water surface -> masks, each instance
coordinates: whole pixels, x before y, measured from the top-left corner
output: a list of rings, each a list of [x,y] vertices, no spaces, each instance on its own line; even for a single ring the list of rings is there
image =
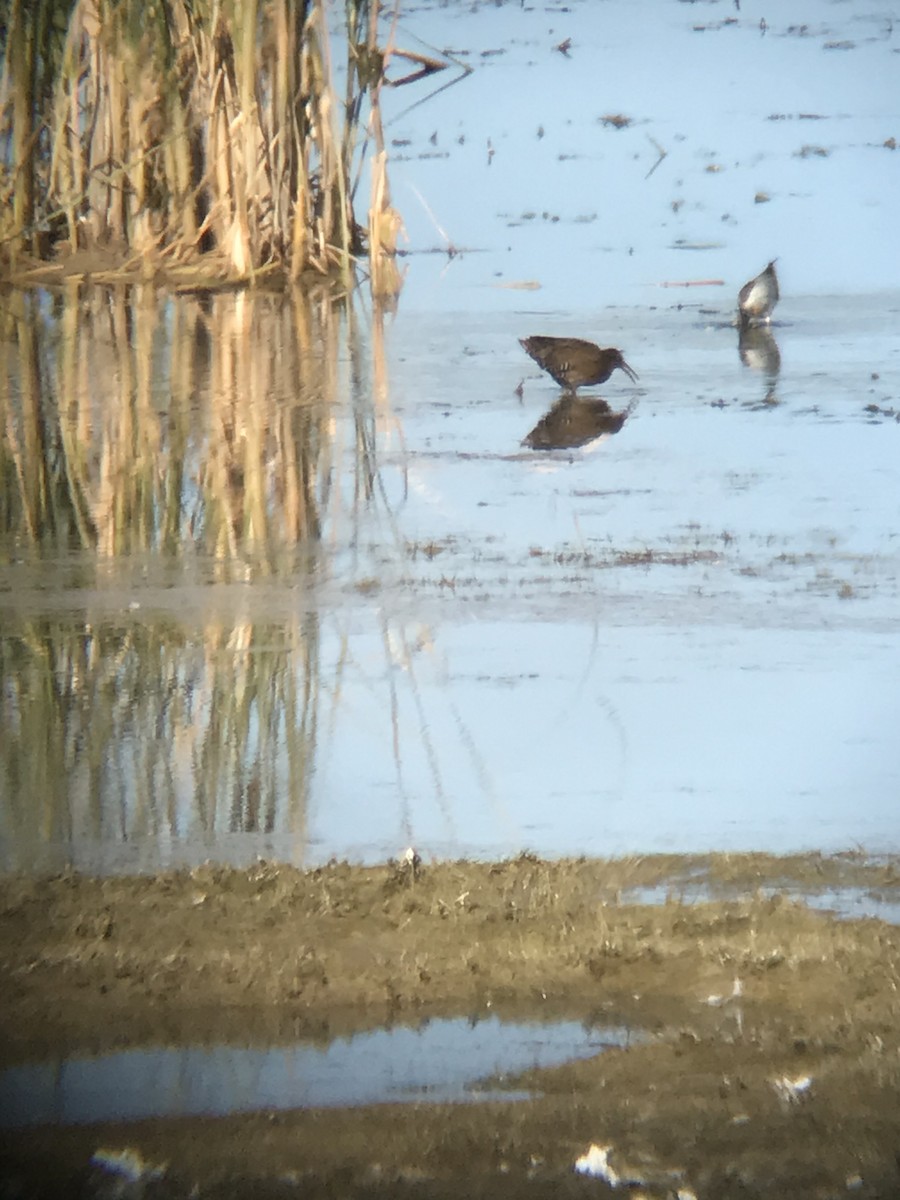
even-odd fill
[[[620,1028],[595,1028],[575,1022],[517,1024],[489,1018],[482,1020],[433,1020],[416,1029],[400,1026],[336,1039],[325,1045],[299,1044],[260,1048],[232,1046],[150,1047],[11,1068],[0,1073],[0,1126],[8,1129],[43,1124],[63,1125],[176,1117],[221,1116],[239,1112],[423,1101],[432,1103],[522,1098],[523,1093],[500,1087],[502,1076],[592,1056],[608,1048],[627,1044],[635,1035]]]
[[[776,18],[755,6],[610,3],[568,8],[421,6],[404,15],[402,28],[477,68],[457,84],[408,112],[409,87],[389,94],[395,199],[407,217],[410,256],[396,314],[353,301],[109,293],[5,295],[0,363],[0,865],[6,870],[148,870],[203,861],[381,859],[414,844],[424,856],[717,850],[896,849],[899,782],[900,363],[896,154],[886,145],[899,116],[891,76],[898,36],[884,14],[863,4],[781,5]],[[517,345],[534,332],[585,334],[622,347],[641,379],[615,375],[588,403],[617,417],[601,436],[536,450],[523,442],[555,412],[560,394]],[[731,324],[738,286],[777,255],[783,295],[771,328],[742,341]]]

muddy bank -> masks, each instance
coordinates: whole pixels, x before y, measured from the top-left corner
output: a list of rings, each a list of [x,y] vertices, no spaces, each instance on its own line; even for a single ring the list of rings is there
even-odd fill
[[[591,1024],[622,1022],[643,1032],[631,1046],[502,1082],[532,1092],[528,1101],[369,1107],[17,1130],[5,1138],[3,1174],[9,1194],[91,1194],[127,1179],[89,1165],[96,1149],[129,1149],[162,1172],[124,1185],[150,1195],[406,1195],[603,1194],[609,1182],[575,1175],[572,1164],[593,1143],[610,1147],[619,1180],[638,1179],[645,1194],[714,1196],[895,1195],[899,1188],[900,1058],[898,929],[878,919],[840,920],[786,894],[859,888],[883,899],[898,895],[897,862],[815,856],[785,860],[760,856],[545,862],[526,857],[497,864],[454,863],[354,868],[339,864],[308,872],[264,864],[248,872],[212,868],[155,877],[96,880],[77,876],[0,882],[0,963],[4,996],[2,1066],[155,1044],[278,1044],[447,1015],[576,1018]],[[664,904],[636,903],[642,888],[668,894]]]

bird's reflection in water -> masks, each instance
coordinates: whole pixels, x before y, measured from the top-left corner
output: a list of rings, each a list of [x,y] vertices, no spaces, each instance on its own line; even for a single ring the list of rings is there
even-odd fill
[[[756,407],[771,407],[779,402],[775,389],[781,366],[781,357],[778,345],[770,328],[761,326],[740,327],[739,334],[739,353],[741,361],[748,368],[762,374],[766,389],[763,399]]]
[[[567,395],[560,397],[538,422],[523,440],[523,445],[536,450],[573,449],[583,447],[601,438],[619,433],[632,409],[614,412],[602,397]]]
[[[778,377],[781,366],[781,356],[776,340],[770,328],[759,326],[746,327],[739,330],[739,352],[742,363],[749,368],[763,373],[769,381]]]

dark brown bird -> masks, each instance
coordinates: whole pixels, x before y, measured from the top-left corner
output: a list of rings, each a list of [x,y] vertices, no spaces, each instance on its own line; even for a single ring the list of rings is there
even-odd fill
[[[615,369],[622,369],[633,382],[639,377],[625,361],[620,351],[614,348],[603,349],[591,342],[579,338],[543,336],[538,335],[520,339],[520,344],[534,361],[568,392],[573,393],[580,387],[598,385],[607,381]]]
[[[779,287],[774,265],[776,260],[772,260],[760,274],[746,283],[739,292],[739,312],[740,324],[745,327],[752,323],[763,321],[770,322],[772,312],[779,299]]]

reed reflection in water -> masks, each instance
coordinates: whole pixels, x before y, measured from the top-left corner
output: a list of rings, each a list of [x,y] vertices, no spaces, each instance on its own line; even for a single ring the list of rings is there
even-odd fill
[[[5,315],[2,347],[3,471],[8,481],[0,505],[3,537],[15,537],[39,555],[89,548],[105,559],[150,550],[184,558],[201,553],[216,558],[219,578],[240,578],[246,565],[275,572],[286,549],[293,568],[298,545],[316,558],[324,522],[356,513],[359,501],[372,495],[375,424],[362,358],[366,351],[352,307],[321,292],[304,301],[246,294],[162,298],[149,288],[127,290],[75,289],[64,297],[15,293]],[[332,492],[333,476],[346,449],[334,406],[350,404],[357,472],[348,513],[345,494]],[[372,356],[376,369],[383,370],[383,355]]]
[[[320,621],[314,596],[333,577],[342,548],[362,546],[376,527],[381,548],[394,525],[379,476],[379,442],[395,431],[388,408],[380,311],[364,327],[350,303],[330,296],[160,295],[148,288],[110,290],[77,288],[60,295],[9,293],[0,341],[0,597],[0,793],[3,867],[56,867],[68,861],[103,870],[104,862],[79,860],[105,841],[133,847],[151,838],[150,859],[118,860],[116,866],[142,867],[179,859],[165,849],[183,839],[207,847],[224,834],[276,831],[294,846],[293,858],[302,860],[320,709],[341,692],[341,654],[323,682]],[[356,550],[343,582],[369,569]],[[254,602],[268,585],[271,605]]]

